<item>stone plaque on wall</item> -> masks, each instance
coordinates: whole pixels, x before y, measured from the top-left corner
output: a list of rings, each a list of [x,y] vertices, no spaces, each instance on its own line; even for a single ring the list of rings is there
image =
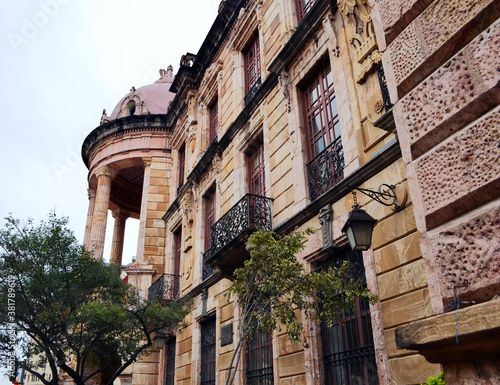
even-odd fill
[[[233,341],[233,331],[232,322],[228,324],[221,327],[221,346],[224,346],[232,343]]]

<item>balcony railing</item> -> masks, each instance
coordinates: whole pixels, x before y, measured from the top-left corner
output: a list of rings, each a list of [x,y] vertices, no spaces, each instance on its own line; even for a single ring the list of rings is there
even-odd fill
[[[244,101],[245,107],[249,102],[255,95],[262,85],[261,77],[257,78],[250,87],[248,92],[247,93],[244,98]]]
[[[205,280],[214,274],[214,269],[208,265],[207,261],[211,256],[212,254],[210,249],[203,254],[203,265],[202,276],[202,280]]]
[[[163,274],[160,278],[155,281],[148,289],[148,299],[151,300],[158,299],[162,303],[166,303],[170,301],[174,301],[179,298],[180,290],[180,283],[181,275]]]
[[[273,199],[251,194],[247,194],[239,201],[211,227],[211,247],[204,255],[204,261],[208,261],[211,265],[220,265],[231,266],[235,263],[241,262],[242,254],[240,251],[233,254],[240,254],[235,256],[226,252],[224,256],[217,256],[214,262],[214,256],[224,249],[230,248],[239,250],[244,247],[245,237],[257,230],[272,231],[272,226],[271,203]]]
[[[391,102],[389,93],[385,74],[382,64],[380,64],[377,68],[377,73],[382,95],[385,112],[389,111],[392,107],[393,106]]]
[[[323,151],[314,158],[307,164],[308,176],[308,181],[311,200],[314,200],[328,191],[339,182],[343,179],[344,160],[342,144],[339,137],[336,141],[331,144]]]

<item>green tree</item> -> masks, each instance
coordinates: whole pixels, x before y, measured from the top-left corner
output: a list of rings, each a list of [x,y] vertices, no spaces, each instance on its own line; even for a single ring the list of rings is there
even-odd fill
[[[355,304],[356,298],[366,298],[373,304],[379,299],[370,293],[360,282],[347,278],[346,273],[350,263],[344,262],[340,268],[320,268],[307,272],[297,258],[297,254],[305,247],[306,236],[312,234],[314,230],[308,229],[304,232],[297,231],[286,235],[278,235],[272,232],[258,231],[249,236],[247,247],[250,251],[250,258],[244,262],[244,266],[235,270],[234,280],[228,290],[228,295],[237,301],[241,314],[235,347],[226,384],[232,384],[239,363],[244,342],[258,331],[270,332],[277,329],[280,325],[285,328],[290,339],[298,343],[303,340],[303,327],[296,314],[301,311],[318,322],[324,315],[330,324],[341,319],[344,311]]]
[[[5,366],[23,369],[39,378],[45,385],[58,384],[60,369],[69,375],[77,385],[81,385],[100,375],[102,384],[112,384],[122,371],[147,352],[152,345],[152,334],[161,329],[166,333],[172,332],[181,325],[189,309],[189,300],[175,301],[163,307],[159,302],[143,300],[135,288],[123,282],[120,277],[120,268],[96,259],[79,244],[73,233],[67,226],[68,218],[59,218],[52,212],[46,221],[36,224],[31,220],[25,223],[11,217],[6,218],[6,224],[0,231],[0,356]],[[40,372],[47,362],[53,375],[50,382]]]

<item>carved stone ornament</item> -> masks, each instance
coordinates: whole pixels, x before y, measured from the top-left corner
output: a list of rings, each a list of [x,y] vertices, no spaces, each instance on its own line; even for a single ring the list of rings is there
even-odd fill
[[[102,116],[101,115],[100,125],[101,125],[105,123],[110,121],[110,119],[107,115],[106,109],[103,109]]]
[[[374,70],[375,66],[380,63],[381,57],[375,37],[373,24],[369,8],[367,4],[366,0],[337,0],[338,8],[346,20],[346,29],[348,40],[355,48],[355,62],[358,63],[355,65],[356,81],[361,84],[366,78],[367,74]]]
[[[332,230],[333,214],[333,208],[329,204],[320,209],[319,214],[319,221],[321,225],[323,244],[323,250],[331,250],[337,246],[333,240]]]
[[[348,16],[354,12],[354,8],[356,5],[356,0],[337,0],[337,3],[339,11],[347,17]]]
[[[193,215],[193,195],[191,191],[188,191],[183,197],[181,201],[181,207],[184,217],[184,226],[187,227],[191,228],[194,220]]]
[[[290,83],[290,79],[289,74],[287,71],[283,70],[278,78],[279,83],[285,99],[286,100],[287,110],[289,112],[291,112],[292,108],[291,104]]]

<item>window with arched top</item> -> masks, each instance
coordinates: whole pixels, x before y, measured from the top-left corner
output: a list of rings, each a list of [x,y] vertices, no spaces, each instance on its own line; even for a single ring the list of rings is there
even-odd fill
[[[136,104],[134,100],[130,100],[127,104],[127,116],[130,116],[135,115],[136,109]]]

